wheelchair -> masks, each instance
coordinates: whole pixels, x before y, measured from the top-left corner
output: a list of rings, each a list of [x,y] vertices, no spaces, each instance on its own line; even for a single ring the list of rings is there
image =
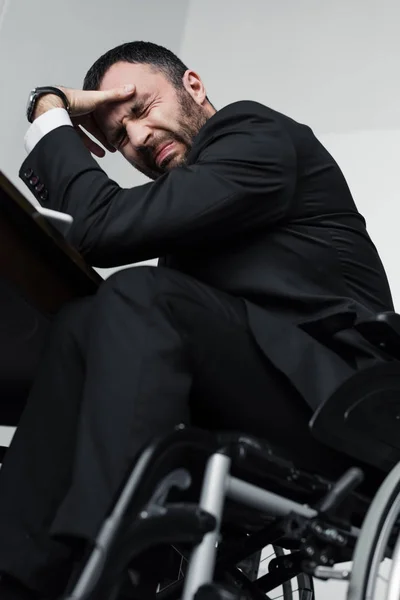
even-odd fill
[[[382,313],[369,321],[358,324],[357,328],[364,337],[384,350],[389,360],[352,375],[314,414],[310,423],[311,435],[349,459],[349,468],[338,478],[325,477],[299,468],[266,442],[242,433],[222,432],[214,433],[180,425],[166,437],[156,440],[144,450],[121,488],[116,501],[77,573],[70,582],[63,600],[119,600],[131,598],[199,600],[265,600],[275,588],[282,585],[284,600],[293,599],[291,581],[297,580],[299,600],[313,600],[313,578],[348,582],[347,600],[399,600],[400,590],[400,314]],[[136,560],[152,548],[161,548],[174,554],[179,573],[168,573],[153,596],[135,596],[135,586],[140,579]],[[262,549],[272,546],[274,553],[266,572],[261,574]],[[384,565],[390,565],[384,578],[379,572]],[[351,569],[340,565],[352,561]]]

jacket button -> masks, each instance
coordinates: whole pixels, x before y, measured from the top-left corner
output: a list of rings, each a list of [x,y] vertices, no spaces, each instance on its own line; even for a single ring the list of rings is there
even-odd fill
[[[28,169],[28,170],[24,172],[24,177],[25,179],[29,179],[33,174],[33,170],[32,169]]]
[[[43,191],[45,187],[44,183],[40,183],[35,186],[35,191],[39,193]]]
[[[48,190],[46,189],[45,188],[41,194],[40,193],[39,199],[43,201],[46,201],[48,197]]]
[[[39,181],[39,177],[35,175],[36,176],[34,176],[29,180],[29,184],[32,186],[38,185],[37,184]]]

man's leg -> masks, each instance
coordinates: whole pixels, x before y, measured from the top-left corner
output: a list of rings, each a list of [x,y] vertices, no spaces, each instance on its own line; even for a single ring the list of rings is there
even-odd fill
[[[6,538],[0,526],[0,570],[8,563],[5,557],[9,548],[9,537],[27,527],[20,514],[30,513],[34,520],[36,512],[29,509],[30,496],[35,496],[37,488],[51,490],[51,510],[42,508],[36,520],[37,533],[32,540],[31,550],[48,550],[47,567],[38,573],[35,556],[26,554],[25,565],[10,572],[33,586],[45,589],[45,573],[50,570],[56,554],[50,547],[48,533],[93,539],[111,505],[116,493],[139,451],[153,436],[169,432],[179,422],[188,421],[190,409],[196,420],[207,426],[245,430],[268,438],[269,434],[281,441],[275,432],[287,433],[287,439],[294,439],[295,430],[301,429],[301,441],[307,441],[307,422],[309,410],[294,393],[295,409],[286,397],[292,390],[279,378],[253,342],[247,328],[246,312],[241,301],[169,269],[134,268],[118,272],[104,282],[91,304],[85,325],[85,339],[76,342],[84,359],[81,374],[85,375],[83,393],[76,386],[68,418],[75,423],[70,433],[74,439],[65,450],[68,456],[53,453],[58,462],[65,461],[64,477],[56,492],[54,484],[40,469],[34,449],[44,433],[37,410],[31,409],[36,426],[29,437],[27,430],[30,421],[24,419],[8,464],[8,493],[15,493],[17,486],[12,484],[11,476],[26,477],[25,463],[20,469],[21,448],[34,456],[37,481],[28,483],[31,489],[19,503],[20,510],[10,516]],[[61,431],[62,422],[54,415],[55,428]],[[0,493],[0,519],[5,506]],[[48,451],[52,453],[52,443],[44,441]],[[44,498],[43,503],[49,505],[49,499]]]
[[[309,435],[308,422],[312,411],[282,375],[275,370],[259,349],[248,330],[247,317],[243,302],[181,273],[165,268],[140,267],[117,272],[103,283],[93,303],[86,359],[86,375],[72,485],[53,522],[51,530],[54,535],[72,535],[90,539],[95,536],[122,482],[130,470],[139,451],[155,436],[167,434],[180,422],[190,422],[210,428],[243,429],[271,440],[278,445],[290,444],[302,461],[314,457],[316,448],[322,449]]]
[[[102,285],[96,297],[74,303],[56,317],[37,378],[0,476],[0,573],[6,573],[25,583],[30,588],[51,594],[59,588],[70,568],[68,544],[55,542],[48,534],[54,520],[59,532],[85,539],[94,537],[121,481],[142,445],[158,433],[169,431],[177,423],[187,418],[188,410],[185,402],[190,388],[190,370],[178,366],[180,359],[174,362],[173,354],[180,354],[179,336],[158,307],[157,298],[161,269],[131,269],[112,277]],[[170,370],[172,383],[163,387],[159,406],[147,399],[153,381],[162,380]],[[124,296],[125,281],[129,282],[129,294]],[[53,519],[58,511],[62,517]]]

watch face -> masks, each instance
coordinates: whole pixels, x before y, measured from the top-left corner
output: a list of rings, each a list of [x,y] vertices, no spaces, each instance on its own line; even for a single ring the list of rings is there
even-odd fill
[[[35,88],[30,92],[29,96],[26,109],[28,120],[30,120],[31,115],[34,102],[36,95],[36,88]]]

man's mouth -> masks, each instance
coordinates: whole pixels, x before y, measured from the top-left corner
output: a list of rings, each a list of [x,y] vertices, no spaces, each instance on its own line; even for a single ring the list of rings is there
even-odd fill
[[[173,151],[174,142],[170,142],[168,143],[163,145],[157,152],[155,156],[155,162],[159,167],[163,161],[170,152]]]

